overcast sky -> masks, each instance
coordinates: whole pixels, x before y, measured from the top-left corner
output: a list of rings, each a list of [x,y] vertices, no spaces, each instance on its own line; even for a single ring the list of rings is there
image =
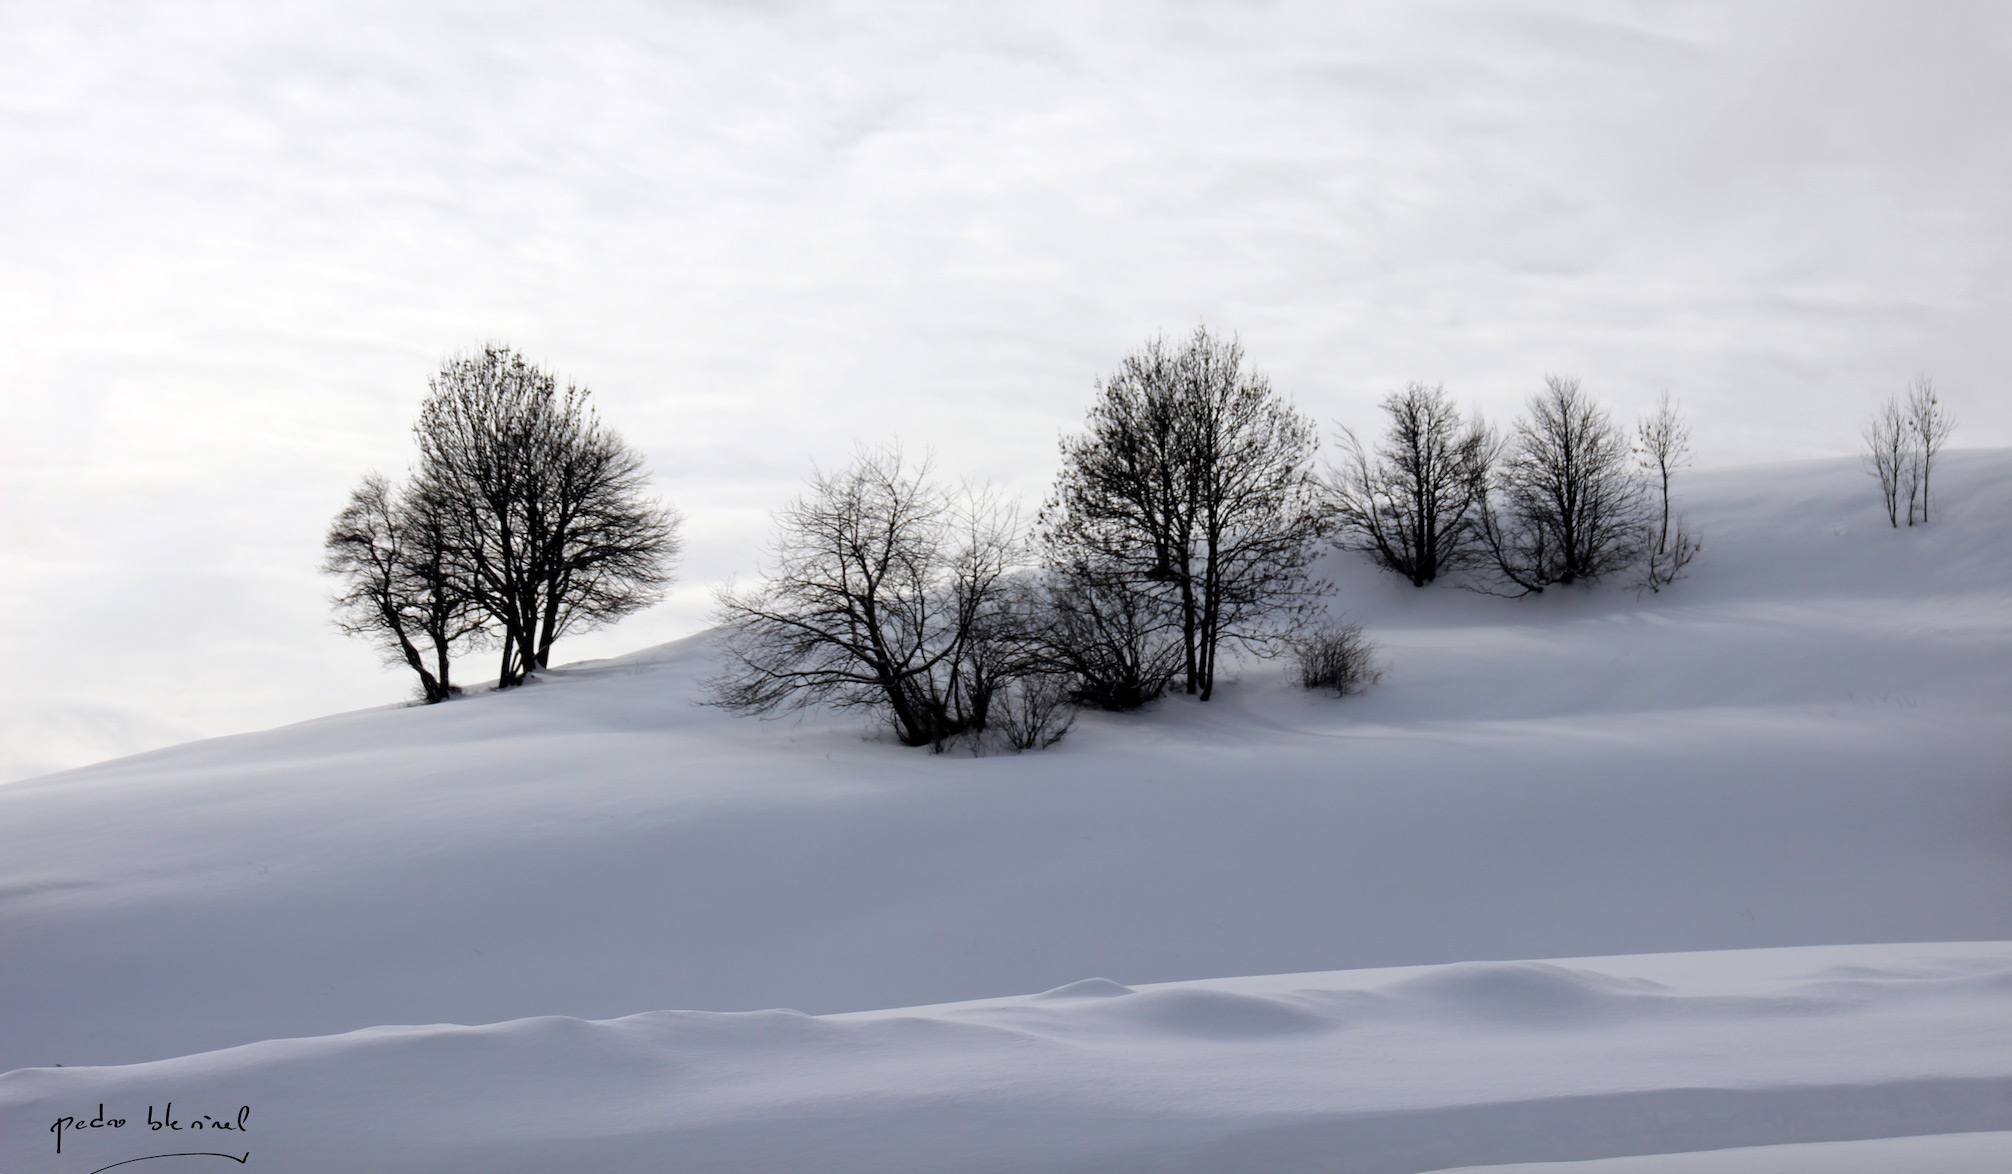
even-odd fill
[[[1037,502],[1098,376],[1153,332],[1234,331],[1279,389],[1323,421],[1375,426],[1375,401],[1405,380],[1428,380],[1505,421],[1548,372],[1568,373],[1629,419],[1667,387],[1694,423],[1701,465],[1849,455],[1867,408],[1921,370],[1937,378],[1967,446],[2011,444],[2012,5],[1914,3],[974,4],[217,2],[0,1],[0,590],[5,592],[0,778],[402,698],[410,684],[331,628],[317,563],[324,526],[362,472],[403,472],[424,381],[447,354],[496,339],[593,388],[604,416],[649,456],[660,491],[687,515],[687,558],[672,598],[606,633],[560,642],[559,660],[631,650],[702,628],[715,582],[752,569],[772,510],[811,468],[888,437]]]

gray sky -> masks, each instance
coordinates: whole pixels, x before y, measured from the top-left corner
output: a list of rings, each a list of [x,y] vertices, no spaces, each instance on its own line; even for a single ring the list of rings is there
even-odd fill
[[[1994,3],[1054,4],[516,3],[0,2],[0,552],[8,676],[0,691],[0,779],[400,698],[409,684],[331,629],[317,565],[323,528],[361,472],[406,468],[411,415],[442,356],[494,338],[594,388],[604,416],[649,455],[661,491],[688,515],[688,556],[672,599],[608,632],[560,643],[560,660],[625,651],[702,627],[714,583],[753,568],[767,517],[811,467],[883,438],[934,451],[940,468],[1038,499],[1099,375],[1153,331],[1234,331],[1279,388],[1324,421],[1375,426],[1373,403],[1396,384],[1423,378],[1504,421],[1550,370],[1573,374],[1627,418],[1667,386],[1693,420],[1703,465],[1850,454],[1867,408],[1923,370],[1944,389],[1965,446],[2011,444],[2012,7]]]

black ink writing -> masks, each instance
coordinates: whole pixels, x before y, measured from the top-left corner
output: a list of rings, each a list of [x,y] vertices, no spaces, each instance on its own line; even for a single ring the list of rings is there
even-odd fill
[[[193,1130],[246,1130],[250,1110],[248,1105],[240,1107],[234,1120],[215,1118],[206,1113],[188,1121],[187,1128]],[[148,1124],[151,1131],[158,1131],[165,1129],[179,1131],[184,1129],[184,1123],[173,1117],[173,1102],[168,1102],[159,1121],[155,1119],[153,1106],[148,1105]]]
[[[173,1101],[157,1112],[154,1105],[147,1105],[146,1123],[150,1131],[222,1131],[248,1132],[249,1105],[241,1105],[234,1115],[223,1117],[202,1113],[186,1120],[175,1117]],[[65,1134],[87,1129],[124,1128],[129,1119],[107,1114],[104,1103],[100,1103],[94,1116],[83,1117],[67,1115],[55,1119],[49,1129],[55,1139],[56,1154],[62,1154]]]
[[[105,1113],[104,1103],[99,1103],[95,1116],[81,1120],[71,1116],[59,1117],[50,1128],[56,1139],[56,1153],[62,1154],[63,1133],[66,1129],[70,1130],[98,1128],[123,1128],[127,1122],[124,1118],[108,1117]]]
[[[248,1161],[249,1152],[239,1155],[211,1152],[180,1152],[149,1155],[117,1162],[89,1173],[101,1174],[116,1167],[163,1158],[170,1158],[204,1156],[223,1158],[243,1165]]]

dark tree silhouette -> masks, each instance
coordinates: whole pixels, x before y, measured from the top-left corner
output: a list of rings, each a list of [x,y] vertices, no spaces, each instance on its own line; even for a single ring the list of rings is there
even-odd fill
[[[1063,470],[1043,517],[1043,539],[1053,563],[1092,568],[1106,588],[1146,593],[1171,609],[1181,635],[1184,688],[1206,701],[1213,693],[1219,651],[1227,642],[1268,654],[1302,623],[1325,586],[1308,575],[1322,529],[1321,497],[1310,467],[1317,444],[1312,424],[1275,394],[1265,377],[1245,370],[1240,344],[1213,338],[1200,327],[1178,351],[1157,339],[1125,359],[1118,372],[1100,384],[1084,434],[1063,440]]]
[[[1302,688],[1332,693],[1337,698],[1361,693],[1380,679],[1381,673],[1376,664],[1376,646],[1368,638],[1359,624],[1317,626],[1294,640],[1294,675]]]
[[[777,514],[766,580],[749,589],[727,587],[719,593],[717,617],[724,630],[724,670],[707,683],[711,703],[735,712],[764,714],[822,704],[869,709],[887,718],[903,745],[943,748],[952,737],[985,730],[993,700],[1021,675],[1009,580],[1020,546],[1012,512],[986,495],[952,493],[931,480],[926,465],[911,470],[897,448],[863,451],[840,472],[814,474],[809,489]]]
[[[1911,479],[1919,485],[1919,522],[1926,525],[1930,515],[1932,467],[1953,429],[1953,421],[1941,404],[1932,382],[1926,375],[1920,375],[1910,385],[1904,409],[1905,424],[1915,476]],[[1914,524],[1914,511],[1910,509],[1909,523]]]
[[[1074,701],[1111,712],[1135,709],[1159,697],[1181,676],[1184,654],[1178,612],[1159,596],[1131,586],[1121,572],[1080,563],[1048,568],[1041,577],[1026,610],[1030,649],[1043,672],[1061,679]]]
[[[556,638],[615,620],[658,601],[669,580],[669,564],[679,550],[677,514],[645,497],[647,481],[641,457],[595,416],[587,388],[565,386],[508,348],[492,345],[475,354],[450,359],[433,379],[414,430],[420,453],[416,489],[435,504],[449,552],[469,595],[500,627],[502,648],[498,686],[518,684],[528,672],[546,667]]]
[[[1390,419],[1384,440],[1372,455],[1350,428],[1342,428],[1343,459],[1328,478],[1344,546],[1369,553],[1377,563],[1422,587],[1446,572],[1471,563],[1481,543],[1478,524],[1492,456],[1488,432],[1478,421],[1468,423],[1441,388],[1412,382],[1404,391],[1390,394],[1381,405]]]
[[[1887,516],[1891,526],[1925,524],[1929,521],[1932,468],[1953,429],[1953,420],[1942,405],[1931,380],[1926,375],[1915,377],[1904,395],[1895,395],[1882,404],[1864,429],[1866,469],[1878,479]]]
[[[456,573],[437,504],[422,494],[400,493],[383,475],[367,474],[333,522],[324,542],[324,572],[338,576],[344,585],[334,600],[337,624],[343,631],[378,642],[390,662],[407,664],[419,678],[421,698],[430,705],[457,693],[450,674],[451,654],[483,638],[487,619],[464,591]]]
[[[1700,538],[1678,517],[1673,532],[1670,485],[1674,474],[1689,463],[1690,432],[1665,391],[1659,397],[1655,412],[1638,423],[1634,450],[1639,466],[1652,480],[1659,508],[1653,545],[1644,542],[1644,566],[1638,587],[1655,592],[1677,580],[1703,547]]]
[[[1483,536],[1497,571],[1520,593],[1537,592],[1550,585],[1593,582],[1633,566],[1653,540],[1656,528],[1643,487],[1630,468],[1628,439],[1604,409],[1581,391],[1577,379],[1549,376],[1546,390],[1531,399],[1525,416],[1516,421],[1505,458],[1496,474],[1494,489],[1481,514]]]
[[[1901,524],[1903,501],[1907,524],[1913,525],[1919,486],[1917,465],[1913,457],[1910,421],[1898,400],[1889,400],[1878,409],[1864,431],[1867,470],[1879,480],[1883,504],[1891,526],[1898,528]]]

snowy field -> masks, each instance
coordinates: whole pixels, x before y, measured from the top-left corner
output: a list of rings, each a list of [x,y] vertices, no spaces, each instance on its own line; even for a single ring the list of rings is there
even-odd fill
[[[536,686],[432,708],[386,708],[184,746],[0,788],[0,1070],[0,1171],[85,1173],[158,1153],[210,1154],[123,1168],[319,1171],[940,1170],[1423,1171],[1476,1166],[1605,1174],[2012,1169],[2012,451],[1950,453],[1935,526],[1892,531],[1856,461],[1698,473],[1679,490],[1707,545],[1691,579],[1658,596],[1607,587],[1514,601],[1403,585],[1337,558],[1337,610],[1368,625],[1389,665],[1377,691],[1341,702],[1289,692],[1272,666],[1251,665],[1208,706],[1176,698],[1140,715],[1087,717],[1057,750],[1015,757],[925,756],[867,736],[856,718],[760,724],[692,705],[708,654],[703,637],[555,672]],[[182,1131],[147,1130],[171,1101]]]

